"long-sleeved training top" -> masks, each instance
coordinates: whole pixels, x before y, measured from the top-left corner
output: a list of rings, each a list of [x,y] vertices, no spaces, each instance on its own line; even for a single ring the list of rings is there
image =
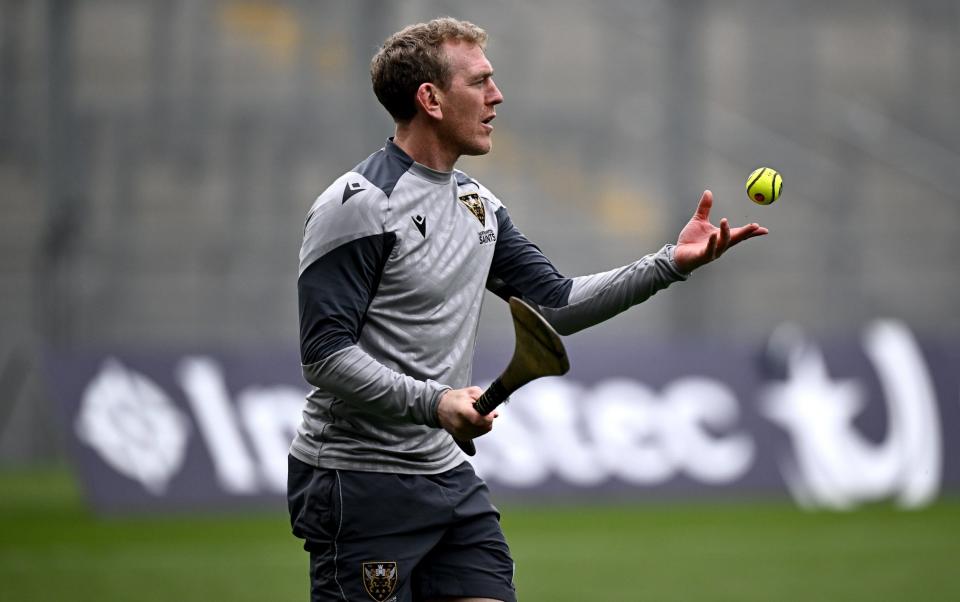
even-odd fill
[[[438,425],[437,406],[443,391],[471,386],[473,356],[484,288],[504,298],[514,295],[533,303],[560,334],[568,334],[598,323],[641,302],[674,281],[686,279],[673,262],[673,245],[616,270],[568,279],[513,225],[507,210],[490,191],[460,171],[438,172],[414,161],[390,139],[384,147],[335,181],[315,202],[307,214],[300,257],[298,287],[302,372],[313,390],[308,394],[300,426],[290,449],[292,456],[315,466],[336,469],[418,474],[440,473],[455,466],[465,459],[451,436]]]

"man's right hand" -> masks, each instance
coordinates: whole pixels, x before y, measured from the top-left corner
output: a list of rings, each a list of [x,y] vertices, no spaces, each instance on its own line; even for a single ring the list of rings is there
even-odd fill
[[[449,389],[441,396],[437,411],[438,419],[442,428],[449,432],[456,439],[460,441],[468,441],[488,433],[493,427],[493,421],[499,414],[495,411],[486,416],[479,414],[473,406],[474,402],[484,393],[481,388],[473,386],[462,389]]]

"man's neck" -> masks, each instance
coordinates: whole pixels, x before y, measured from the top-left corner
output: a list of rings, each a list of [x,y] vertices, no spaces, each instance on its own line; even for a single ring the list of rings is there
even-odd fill
[[[445,148],[432,129],[408,125],[398,124],[394,138],[394,143],[416,162],[438,171],[448,172],[452,171],[457,160],[458,156]]]

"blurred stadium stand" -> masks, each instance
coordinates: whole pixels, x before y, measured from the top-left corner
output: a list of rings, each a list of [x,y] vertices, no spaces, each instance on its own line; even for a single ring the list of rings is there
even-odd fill
[[[579,337],[760,337],[788,319],[822,335],[850,332],[875,316],[900,318],[919,331],[955,338],[960,332],[960,272],[955,265],[960,196],[952,179],[960,165],[960,4],[952,0],[707,2],[703,1],[506,2],[241,1],[0,0],[0,464],[58,458],[56,415],[43,384],[43,352],[51,348],[288,348],[297,345],[295,276],[303,217],[313,199],[330,181],[380,146],[393,127],[369,90],[368,61],[384,37],[405,24],[447,14],[475,21],[490,32],[489,54],[507,102],[499,109],[493,154],[460,164],[508,203],[516,223],[571,275],[623,264],[674,239],[704,187],[715,190],[717,216],[768,225],[773,233],[647,305]],[[784,198],[771,208],[753,206],[744,196],[743,180],[752,169],[769,163],[785,175]],[[481,346],[510,335],[505,308],[487,304]]]

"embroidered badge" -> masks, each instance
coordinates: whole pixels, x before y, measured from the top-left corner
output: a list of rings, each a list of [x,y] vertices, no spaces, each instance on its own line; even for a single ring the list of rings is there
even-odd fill
[[[362,574],[365,589],[372,599],[378,602],[385,602],[394,591],[397,585],[398,575],[397,562],[364,562],[362,565]]]
[[[459,196],[459,200],[479,221],[483,226],[485,223],[485,210],[484,205],[477,192]]]

